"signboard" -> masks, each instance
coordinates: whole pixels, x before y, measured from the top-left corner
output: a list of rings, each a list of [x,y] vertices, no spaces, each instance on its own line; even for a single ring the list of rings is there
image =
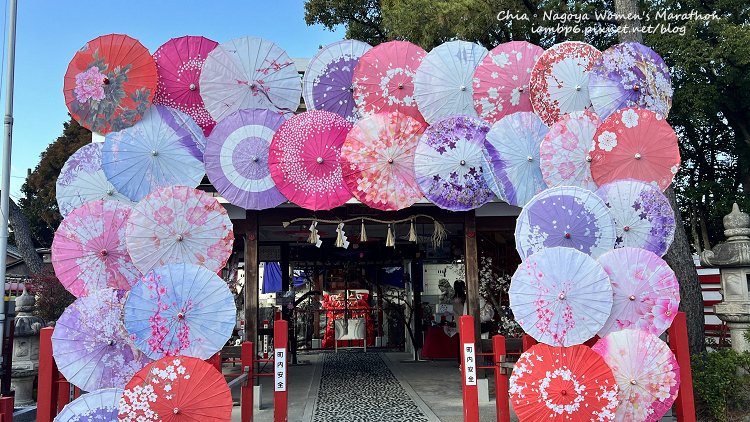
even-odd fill
[[[287,376],[286,375],[287,368],[286,367],[286,348],[276,348],[274,355],[274,391],[286,391],[287,386],[286,385]]]
[[[477,385],[476,374],[476,368],[475,347],[473,343],[463,343],[464,359],[464,363],[463,361],[464,369],[465,385]]]

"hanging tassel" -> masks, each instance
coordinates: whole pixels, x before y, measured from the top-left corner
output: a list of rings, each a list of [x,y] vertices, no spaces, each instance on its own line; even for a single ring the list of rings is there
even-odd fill
[[[393,233],[391,227],[390,223],[388,226],[387,233],[386,243],[386,247],[395,247],[395,242]]]
[[[408,240],[416,243],[418,239],[415,227],[415,223],[413,218],[411,221],[410,227]]]
[[[432,239],[432,244],[435,249],[442,246],[443,242],[447,236],[447,232],[443,224],[436,220],[434,220],[434,229]]]
[[[365,229],[364,219],[361,220],[361,225],[360,240],[361,242],[365,242],[368,240]]]

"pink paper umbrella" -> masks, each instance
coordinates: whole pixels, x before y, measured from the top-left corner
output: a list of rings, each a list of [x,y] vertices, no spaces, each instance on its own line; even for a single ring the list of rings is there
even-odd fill
[[[69,214],[62,222],[56,232],[52,246],[52,262],[56,275],[65,288],[77,297],[86,296],[98,290],[108,287],[127,290],[140,278],[141,274],[132,263],[125,244],[125,226],[131,212],[130,206],[114,201],[97,200],[86,203]]]
[[[342,117],[334,113],[318,110],[312,110],[297,115],[282,124],[274,136],[270,148],[268,164],[274,181],[280,192],[288,199],[301,207],[313,210],[328,210],[342,205],[352,197],[344,182],[341,161],[341,148],[352,125]]]
[[[202,36],[184,36],[179,38],[173,38],[157,49],[153,56],[156,63],[158,76],[156,93],[154,99],[154,104],[159,104],[178,109],[192,118],[203,130],[207,137],[216,123],[205,108],[200,92],[199,79],[203,64],[209,53],[219,44]]]
[[[417,70],[426,54],[422,48],[406,41],[391,41],[379,45],[367,51],[360,59],[354,71],[353,81],[354,85],[354,99],[358,109],[364,117],[376,113],[398,111],[408,115],[424,123],[424,119],[419,111],[414,95],[414,80]]]
[[[529,87],[531,71],[535,63],[544,51],[541,47],[524,41],[513,41],[501,44],[493,49],[484,58],[476,69],[473,76],[473,93],[474,107],[479,116],[490,123],[494,123],[506,115],[518,112],[532,112]]]

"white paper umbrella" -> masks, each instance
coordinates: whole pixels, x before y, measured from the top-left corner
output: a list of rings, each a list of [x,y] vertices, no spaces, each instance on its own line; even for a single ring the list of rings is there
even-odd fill
[[[273,110],[283,114],[294,113],[299,106],[301,93],[301,81],[293,61],[284,50],[271,41],[256,37],[241,37],[221,44],[209,53],[203,65],[200,77],[201,96],[209,113],[217,121],[241,109],[252,108],[264,108]]]
[[[587,111],[577,111],[565,115],[554,123],[540,145],[540,166],[544,180],[548,186],[576,186],[591,190],[596,190],[597,186],[591,174],[590,164],[592,160],[590,152],[594,144],[593,139],[597,129],[601,122],[593,112]]]
[[[477,116],[473,103],[473,96],[472,79],[475,69],[488,53],[487,49],[475,43],[463,41],[452,41],[440,45],[426,55],[416,72],[414,95],[420,112],[427,122],[431,124],[444,117],[455,115],[462,115]]]
[[[55,417],[54,422],[113,422],[118,420],[118,405],[123,392],[122,388],[104,388],[81,396],[75,400],[67,404],[59,414]]]
[[[509,292],[510,306],[516,320],[526,332],[540,342],[554,346],[569,346],[583,343],[593,337],[599,331],[610,314],[613,302],[612,287],[607,274],[597,261],[583,253],[571,248],[555,247],[545,249],[525,259],[513,275]]]

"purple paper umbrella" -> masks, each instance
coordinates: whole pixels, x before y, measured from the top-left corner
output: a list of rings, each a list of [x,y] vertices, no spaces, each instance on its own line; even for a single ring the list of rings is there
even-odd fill
[[[596,257],[614,248],[616,234],[614,221],[604,201],[591,191],[582,188],[569,186],[562,186],[548,189],[537,195],[528,202],[518,217],[515,232],[516,247],[521,257],[525,258],[545,248],[560,246],[574,248],[591,256]]]
[[[125,301],[125,291],[105,288],[79,298],[65,310],[57,322],[52,337],[53,356],[60,371],[68,381],[85,391],[92,391],[102,388],[123,388],[137,371],[149,363],[150,359],[135,346],[125,328],[123,321],[123,309]]]
[[[303,78],[303,96],[305,103],[309,110],[323,110],[333,112],[345,118],[351,123],[355,123],[359,117],[355,104],[353,94],[353,74],[360,57],[372,47],[364,42],[353,40],[343,40],[331,44],[319,50],[309,63]]]
[[[429,127],[422,136],[416,148],[414,166],[418,185],[428,200],[441,208],[453,211],[462,211],[474,209],[492,200],[494,196],[483,173],[490,170],[484,154],[484,144],[487,133],[490,129],[489,125],[480,119],[468,116],[454,116],[442,119]]]
[[[213,185],[229,202],[242,208],[259,210],[275,207],[287,200],[277,189],[271,176],[268,164],[269,148],[274,134],[286,119],[283,115],[264,109],[242,109],[221,120],[209,137],[204,158],[207,176]]]

